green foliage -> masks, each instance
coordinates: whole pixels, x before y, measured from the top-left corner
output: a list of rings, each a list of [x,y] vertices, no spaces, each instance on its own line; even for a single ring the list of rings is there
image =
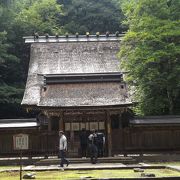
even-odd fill
[[[6,84],[0,86],[0,104],[10,103],[12,104],[16,103],[20,103],[21,102],[21,98],[24,91],[24,87],[19,88],[19,87],[4,85]]]
[[[16,82],[16,79],[14,79],[18,76],[15,76],[15,75],[17,71],[17,67],[16,65],[18,64],[19,60],[16,56],[13,55],[8,52],[8,48],[11,46],[7,43],[7,34],[4,30],[4,32],[0,32],[0,79],[0,84],[8,82],[12,82],[10,83]],[[15,73],[14,76],[11,76],[13,72]]]
[[[26,81],[28,69],[29,57],[30,52],[29,51],[30,47],[24,44],[23,36],[33,35],[35,31],[42,35],[48,33],[51,35],[58,33],[58,34],[73,33],[85,34],[85,32],[90,32],[90,34],[98,32],[103,33],[107,31],[114,32],[124,30],[124,26],[121,25],[121,22],[124,17],[118,3],[119,0],[91,0],[89,1],[81,0],[19,0],[1,0],[0,3],[0,117],[8,117],[13,118],[16,116],[22,116],[21,111],[20,104],[23,94],[22,90]]]
[[[56,32],[61,33],[61,28],[57,22],[58,17],[61,12],[61,6],[55,2],[57,0],[11,0],[7,1],[1,1],[0,4],[0,119],[5,117],[11,118],[23,116],[25,115],[20,105],[23,96],[24,86],[26,78],[28,68],[29,52],[29,47],[25,47],[22,37],[26,35],[31,35],[35,32],[44,33],[46,32],[51,34]]]
[[[91,32],[89,33],[94,34],[97,32],[104,33],[107,31],[114,33],[117,31],[121,31],[125,30],[122,28],[124,28],[121,24],[122,20],[124,17],[116,0],[88,0],[90,1],[82,0],[58,0],[59,3],[63,5],[64,15],[60,17],[60,22],[63,26],[64,29],[70,33],[76,34],[74,33],[79,32],[80,34],[84,34],[87,32]]]
[[[4,59],[6,55],[7,48],[7,44],[4,43],[4,42],[6,39],[6,34],[8,34],[4,31],[5,32],[0,32],[0,65],[2,65],[3,64],[5,60]]]
[[[21,31],[25,32],[24,33],[23,35],[29,35],[33,33],[33,32],[46,33],[51,33],[49,34],[56,33],[61,33],[61,30],[57,23],[58,19],[58,17],[61,13],[61,6],[56,3],[56,0],[36,0],[38,1],[33,1],[34,3],[30,2],[33,4],[29,4],[29,7],[26,7],[27,5],[27,1],[25,1],[21,8],[21,10],[17,15],[15,19],[15,25],[22,28]],[[25,6],[26,8],[22,8]]]
[[[166,0],[159,0],[158,2],[155,0],[138,0],[140,1],[130,0],[130,2],[126,2],[123,9],[127,18],[125,23],[129,25],[129,29],[122,43],[119,55],[121,59],[121,65],[124,69],[124,70],[129,72],[127,78],[128,82],[136,87],[136,93],[135,100],[139,102],[138,111],[142,114],[148,115],[159,114],[167,114],[180,113],[180,100],[179,102],[180,96],[180,47],[179,43],[180,31],[179,23],[180,15],[179,10],[180,2],[172,0],[170,5],[168,5]]]

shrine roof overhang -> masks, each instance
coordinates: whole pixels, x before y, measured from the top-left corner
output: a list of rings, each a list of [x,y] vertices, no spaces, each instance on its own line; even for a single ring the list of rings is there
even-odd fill
[[[130,104],[131,104],[131,102],[128,97],[126,87],[126,85],[123,81],[122,83],[116,82],[104,82],[92,83],[88,82],[90,83],[84,83],[52,84],[46,85],[46,87],[45,88],[41,88],[40,93],[40,98],[38,104],[37,102],[37,106],[44,107],[97,107],[120,106]]]
[[[118,110],[123,111],[127,110],[134,105],[133,102],[131,102],[129,103],[121,104],[117,105],[95,106],[74,106],[58,107],[43,106],[31,105],[23,105],[24,108],[28,111],[34,111],[39,112],[43,111],[56,112],[60,112],[58,113],[65,112],[88,112],[105,111]]]
[[[15,128],[32,128],[39,127],[40,125],[35,118],[31,118],[27,119],[0,119],[0,129]]]
[[[144,117],[136,117],[135,119],[131,120],[130,121],[130,125],[133,126],[138,126],[136,127],[144,126],[148,127],[155,126],[178,126],[176,125],[180,126],[180,116],[148,116]]]

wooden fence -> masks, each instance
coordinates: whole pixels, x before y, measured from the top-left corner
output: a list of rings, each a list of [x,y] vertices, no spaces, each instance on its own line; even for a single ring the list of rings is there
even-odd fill
[[[176,152],[176,153],[180,152],[180,127],[173,127],[167,126],[169,127],[130,127],[122,129],[118,129],[112,130],[112,155],[118,154],[139,153],[139,154],[149,152],[162,152],[167,151],[172,152]],[[26,129],[28,130],[23,130],[23,133],[29,134],[29,150],[24,151],[23,154],[29,156],[36,156],[57,155],[58,153],[58,145],[59,141],[58,132],[51,132],[39,130],[30,130]],[[8,131],[0,131],[0,157],[11,156],[19,155],[19,151],[13,149],[13,135],[15,134],[22,133],[22,131],[16,131],[10,130]],[[78,154],[75,155],[78,156]],[[107,148],[106,151],[107,153]]]
[[[117,154],[124,153],[124,154],[129,153],[137,153],[141,154],[142,153],[146,153],[151,152],[149,153],[156,152],[176,152],[176,153],[180,152],[180,140],[179,142],[180,136],[180,127],[173,127],[170,126],[166,127],[155,127],[151,128],[147,127],[137,127],[127,128],[120,130],[113,130],[112,133],[112,146],[113,154]]]

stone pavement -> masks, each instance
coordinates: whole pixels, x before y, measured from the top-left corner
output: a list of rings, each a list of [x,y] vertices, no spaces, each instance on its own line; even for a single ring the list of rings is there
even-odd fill
[[[60,170],[86,170],[109,169],[123,169],[138,168],[149,167],[150,165],[142,163],[131,165],[127,165],[120,163],[99,163],[95,164],[87,163],[79,163],[77,164],[69,164],[68,168],[67,166],[66,168],[66,164],[64,168],[62,168],[58,165],[39,166],[32,165],[26,166],[23,167],[23,171],[43,171]],[[0,172],[7,171],[19,171],[19,166],[17,166],[17,168],[6,169],[0,170]]]
[[[174,170],[180,172],[180,166],[170,165],[165,166],[169,169]]]
[[[43,171],[48,170],[48,171],[53,170],[83,170],[104,169],[120,169],[141,168],[166,168],[166,167],[173,170],[180,171],[180,166],[168,166],[167,164],[162,166],[153,166],[147,163],[154,162],[159,158],[156,158],[163,155],[148,155],[144,155],[144,156],[145,159],[144,162],[138,163],[139,162],[135,160],[134,156],[132,157],[122,157],[124,156],[118,157],[111,157],[99,158],[97,164],[91,164],[89,158],[85,159],[79,158],[68,158],[69,161],[70,159],[70,164],[68,167],[64,167],[63,169],[59,166],[59,161],[61,160],[56,157],[58,156],[47,158],[49,159],[44,159],[43,157],[39,158],[33,158],[32,161],[25,157],[22,158],[26,161],[23,161],[24,166],[23,167],[23,171]],[[1,163],[0,166],[0,172],[5,171],[19,171],[19,158],[11,158],[13,159],[7,158],[0,158]],[[17,166],[14,168],[8,169],[8,166],[7,167],[7,169],[4,169],[4,165]],[[167,162],[168,158],[167,160],[164,154],[162,161],[158,161],[161,162]],[[180,156],[179,154],[177,155],[172,155],[171,157],[175,157],[176,157],[176,161]],[[1,166],[3,166],[3,168],[1,171]],[[169,157],[171,156],[169,155],[166,156]],[[28,163],[28,164],[25,162],[27,161]],[[148,160],[150,159],[151,161]]]

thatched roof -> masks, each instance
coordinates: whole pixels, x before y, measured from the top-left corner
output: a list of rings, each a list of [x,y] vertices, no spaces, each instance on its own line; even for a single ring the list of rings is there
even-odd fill
[[[74,84],[65,84],[51,85],[47,86],[47,87],[46,91],[42,92],[42,95],[38,104],[40,106],[53,106],[57,107],[66,106],[96,106],[111,105],[115,105],[123,103],[125,103],[126,97],[126,89],[121,87],[118,83],[86,83],[78,84],[80,83],[76,83]]]
[[[22,103],[24,105],[49,106],[53,107],[82,106],[122,105],[130,103],[124,83],[125,82],[96,82],[92,83],[88,82],[81,83],[75,82],[77,83],[56,84],[49,84],[45,89],[44,77],[48,77],[48,75],[58,75],[58,77],[62,82],[62,74],[70,76],[76,74],[80,75],[87,74],[97,74],[106,73],[115,74],[120,72],[119,65],[119,59],[116,57],[120,47],[120,38],[115,36],[105,37],[105,36],[96,38],[94,35],[93,37],[81,37],[77,42],[77,38],[68,38],[61,38],[49,37],[48,39],[44,37],[39,37],[38,40],[31,37],[26,37],[26,42],[31,43],[31,53],[29,67],[28,77],[25,91]],[[123,89],[121,85],[124,85]]]

